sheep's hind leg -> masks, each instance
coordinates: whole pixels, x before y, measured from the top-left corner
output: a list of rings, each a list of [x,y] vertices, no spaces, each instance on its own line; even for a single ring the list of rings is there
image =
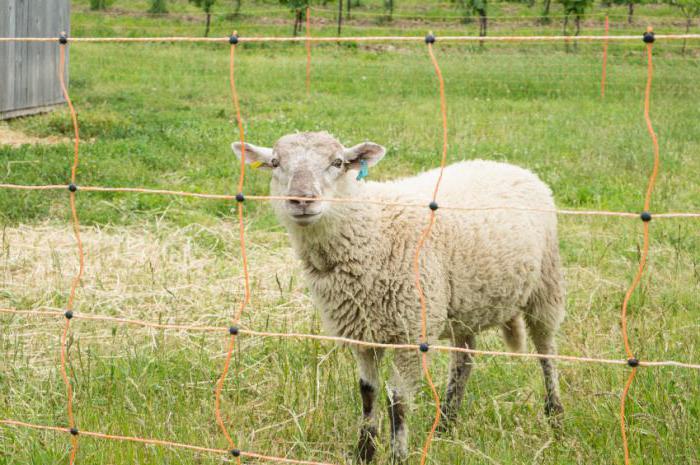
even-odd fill
[[[546,392],[545,403],[545,413],[550,419],[552,426],[559,427],[559,422],[558,418],[564,411],[560,398],[559,389],[558,374],[556,366],[554,362],[551,358],[540,358],[539,360],[543,373]],[[526,318],[530,335],[536,349],[539,354],[548,355],[557,355],[555,340],[555,330],[545,322],[530,316]]]
[[[557,355],[555,337],[565,313],[565,295],[558,248],[554,239],[552,249],[544,256],[542,264],[542,281],[539,287],[530,298],[525,313],[525,320],[528,331],[538,353],[545,355]],[[564,409],[560,400],[558,374],[554,361],[550,358],[540,358],[546,392],[545,405],[545,413],[549,417],[551,425],[557,429],[560,425],[560,419]]]
[[[370,462],[373,458],[376,451],[376,442],[377,431],[376,410],[375,406],[377,394],[379,391],[379,383],[378,366],[382,356],[382,351],[378,350],[369,350],[355,349],[355,356],[358,364],[360,380],[359,384],[362,403],[362,424],[360,430],[360,435],[357,452],[360,461],[364,463]]]
[[[452,352],[449,371],[449,379],[445,399],[441,407],[442,416],[439,431],[446,431],[458,415],[463,398],[466,384],[471,372],[473,361],[471,354],[462,352]],[[455,347],[475,349],[475,335],[467,336],[455,336],[452,340]]]
[[[421,378],[421,364],[419,356],[413,351],[403,351],[399,350],[395,354],[394,358],[393,371],[388,389],[389,399],[389,415],[391,427],[392,464],[404,464],[408,454],[408,428],[406,422],[407,414],[411,400]]]

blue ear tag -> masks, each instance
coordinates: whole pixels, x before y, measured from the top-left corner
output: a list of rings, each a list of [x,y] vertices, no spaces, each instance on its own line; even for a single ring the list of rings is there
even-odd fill
[[[366,160],[362,159],[360,162],[360,170],[356,178],[359,181],[368,176],[368,165]]]

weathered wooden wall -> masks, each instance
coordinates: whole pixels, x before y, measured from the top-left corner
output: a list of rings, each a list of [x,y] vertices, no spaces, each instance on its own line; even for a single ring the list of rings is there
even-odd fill
[[[57,76],[58,58],[58,41],[47,43],[0,43],[0,120],[45,111],[56,105],[64,102]],[[0,37],[58,37],[61,31],[70,32],[70,0],[0,0]]]

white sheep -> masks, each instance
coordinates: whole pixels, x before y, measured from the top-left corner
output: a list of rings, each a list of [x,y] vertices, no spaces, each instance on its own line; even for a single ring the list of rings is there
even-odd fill
[[[309,200],[272,201],[275,212],[288,231],[293,246],[304,266],[313,300],[321,312],[324,329],[332,335],[380,343],[420,343],[421,311],[411,266],[420,235],[428,223],[428,208],[439,171],[434,169],[414,177],[387,182],[357,181],[356,176],[362,164],[374,165],[385,155],[385,148],[369,142],[346,148],[326,132],[285,135],[270,149],[245,143],[245,160],[272,170],[271,195],[300,197]],[[550,189],[529,171],[508,164],[476,160],[446,166],[437,199],[440,204],[477,209],[472,211],[438,210],[436,222],[420,256],[421,283],[426,298],[428,342],[448,337],[454,346],[475,348],[475,334],[490,327],[501,327],[510,347],[519,351],[525,344],[525,325],[539,354],[556,354],[555,334],[564,316],[564,289],[558,248],[556,215]],[[389,388],[392,450],[393,458],[402,462],[407,455],[406,407],[421,378],[419,353],[413,350],[395,352]],[[374,455],[377,430],[375,399],[380,385],[378,367],[383,351],[353,347],[359,368],[363,418],[358,449],[360,460],[368,463]],[[442,406],[445,423],[456,418],[473,361],[468,353],[452,353],[447,390]],[[556,367],[551,359],[541,358],[546,390],[545,411],[549,417],[562,412]],[[425,204],[425,208],[390,206],[364,202],[364,200]],[[352,203],[318,201],[318,197],[355,199]],[[241,157],[241,143],[233,143],[233,151]],[[502,209],[477,210],[486,207],[506,207]]]

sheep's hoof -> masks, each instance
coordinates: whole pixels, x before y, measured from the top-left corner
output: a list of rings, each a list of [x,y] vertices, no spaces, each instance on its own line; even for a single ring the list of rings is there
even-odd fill
[[[564,409],[559,401],[545,401],[545,415],[551,418],[560,416],[564,413]]]
[[[548,419],[550,426],[556,433],[560,433],[563,428],[563,419],[564,409],[560,402],[545,402],[545,413]]]
[[[360,433],[360,438],[357,450],[360,463],[367,463],[371,462],[375,454],[376,450],[375,438],[377,433],[376,428],[363,428]]]
[[[436,433],[441,434],[449,432],[452,428],[454,424],[455,416],[452,410],[443,405],[441,408],[441,417],[436,429]]]
[[[435,432],[437,435],[441,435],[449,432],[451,428],[451,423],[445,419],[441,419],[436,428]]]

